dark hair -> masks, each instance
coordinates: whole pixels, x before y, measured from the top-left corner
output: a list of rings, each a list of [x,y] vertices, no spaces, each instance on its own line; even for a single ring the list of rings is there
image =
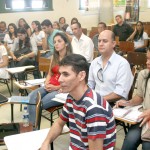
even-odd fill
[[[39,31],[43,30],[41,29],[41,25],[39,21],[32,21],[32,23],[35,23],[38,27],[38,31]],[[31,35],[36,31],[34,29]]]
[[[60,30],[60,25],[58,21],[54,21],[53,24],[56,23]]]
[[[78,22],[76,22],[70,25],[77,24],[78,27],[81,28],[81,24]]]
[[[8,26],[8,31],[9,29],[9,28],[11,25],[14,29],[14,34],[16,38],[17,36],[17,27],[14,23],[10,23]],[[9,30],[9,34],[11,40],[12,38],[12,34]]]
[[[60,20],[63,19],[64,19],[64,23],[66,23],[66,19],[64,17],[60,17],[59,19],[59,24],[60,22]]]
[[[141,38],[143,37],[144,27],[142,22],[140,21],[139,20],[136,24],[137,27],[137,24],[141,24],[142,26],[142,30],[140,34],[138,30],[136,30],[136,33],[134,37],[134,40],[137,41]]]
[[[66,31],[66,30],[69,25],[67,24],[63,25],[63,27],[61,28],[65,33]]]
[[[26,34],[24,45],[26,47],[30,47],[30,39],[28,35],[26,30],[23,28],[18,28],[17,33],[24,34]],[[19,49],[21,49],[23,45],[23,41],[19,39]]]
[[[86,73],[85,81],[87,84],[88,80],[89,65],[85,57],[81,55],[77,54],[71,54],[69,55],[68,55],[64,58],[63,58],[59,64],[61,66],[72,66],[74,72],[78,74],[80,71],[85,71]]]
[[[60,36],[64,41],[67,45],[66,50],[66,56],[70,54],[72,54],[72,50],[73,52],[71,42],[69,40],[66,34],[62,32],[57,32],[59,33],[56,33],[53,39],[55,39],[55,37]],[[56,51],[55,47],[54,45],[54,50],[53,59],[52,66],[54,66],[54,65],[59,63],[59,52]]]
[[[99,22],[98,25],[101,24],[106,28],[107,27],[105,23],[103,22]]]
[[[150,80],[150,72],[149,72],[146,78],[145,85],[145,89],[144,96],[145,98],[147,85],[149,78]],[[150,47],[146,50],[150,52]]]
[[[4,24],[5,28],[6,26],[6,22],[2,21],[1,20],[0,24]]]
[[[78,19],[74,17],[74,18],[71,19],[71,25],[76,22],[78,22]]]
[[[30,27],[24,18],[20,18],[18,22],[18,27],[21,28],[19,27],[24,28],[27,30],[29,27],[30,29]],[[24,27],[21,27],[19,23],[21,19],[22,20],[25,22]]]
[[[116,15],[115,18],[118,17],[122,19],[122,16],[120,15]]]
[[[45,19],[41,24],[41,26],[48,26],[46,27],[51,26],[53,29],[53,26],[50,20],[49,19]]]

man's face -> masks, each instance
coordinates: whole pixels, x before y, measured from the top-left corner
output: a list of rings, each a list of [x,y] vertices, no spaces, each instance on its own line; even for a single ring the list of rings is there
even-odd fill
[[[99,36],[98,39],[98,46],[99,52],[103,55],[104,54],[105,55],[111,53],[112,53],[112,52],[114,48],[116,43],[115,42],[114,40],[113,42],[111,35],[111,31],[105,30],[106,31],[102,31]]]
[[[98,31],[99,35],[103,30],[104,32],[105,28],[103,24],[99,24],[98,27]]]
[[[0,30],[4,32],[6,29],[6,28],[5,24],[1,23],[0,24]]]
[[[117,24],[122,24],[123,21],[122,18],[118,17],[114,18],[116,19]]]
[[[72,66],[60,66],[59,71],[61,75],[60,76],[59,81],[63,92],[66,93],[70,93],[70,95],[73,91],[77,90],[76,89],[79,85],[80,79],[80,75],[76,73],[72,70]]]
[[[71,27],[73,33],[75,37],[79,37],[82,33],[82,29],[77,26],[79,25],[75,24],[72,24]]]
[[[50,26],[42,26],[42,30],[47,34],[51,34],[52,27]]]

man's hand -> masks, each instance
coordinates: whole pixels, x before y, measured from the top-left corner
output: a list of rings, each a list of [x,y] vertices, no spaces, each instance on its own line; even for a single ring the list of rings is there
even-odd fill
[[[115,106],[113,107],[116,108],[117,108],[121,106],[130,106],[130,102],[126,100],[121,100],[117,101]]]
[[[150,120],[150,109],[146,110],[138,117],[139,120],[142,119],[142,121],[140,125],[141,128],[146,122]]]

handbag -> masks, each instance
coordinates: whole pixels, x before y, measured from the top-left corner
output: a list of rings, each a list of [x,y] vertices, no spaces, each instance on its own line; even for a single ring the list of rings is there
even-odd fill
[[[143,141],[147,141],[150,142],[150,120],[144,124],[142,128],[141,138]]]
[[[18,58],[24,55],[28,54],[32,52],[29,47],[25,47],[21,49],[14,52],[14,54],[16,57],[17,58]]]

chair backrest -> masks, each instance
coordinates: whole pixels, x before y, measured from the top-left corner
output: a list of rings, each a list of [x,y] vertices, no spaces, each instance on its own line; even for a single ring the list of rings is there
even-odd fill
[[[47,73],[48,73],[50,64],[50,59],[44,57],[40,57],[39,60],[39,71],[41,71]]]
[[[134,43],[129,41],[120,41],[119,43],[119,47],[121,51],[125,52],[134,51]]]
[[[146,66],[147,56],[146,58],[146,53],[136,52],[128,52],[127,57],[128,62],[133,65],[136,65],[142,67],[143,70]]]
[[[35,126],[34,128],[36,129],[40,129],[41,117],[42,110],[42,106],[41,95],[39,91],[37,94],[36,108],[36,113]]]

